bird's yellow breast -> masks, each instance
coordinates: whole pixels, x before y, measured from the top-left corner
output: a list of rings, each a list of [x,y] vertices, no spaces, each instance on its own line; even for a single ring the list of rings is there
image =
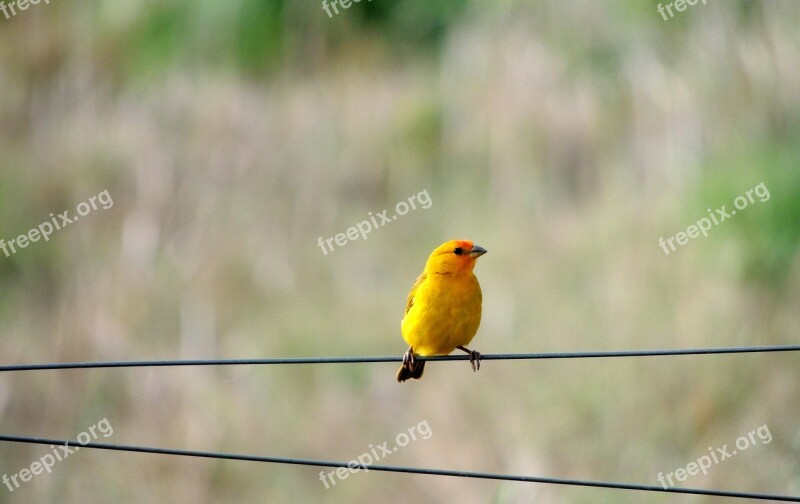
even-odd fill
[[[479,283],[473,273],[465,275],[431,274],[413,291],[413,302],[401,324],[403,338],[412,347],[415,354],[424,356],[449,354],[458,346],[466,346],[472,340],[480,324],[482,295]]]

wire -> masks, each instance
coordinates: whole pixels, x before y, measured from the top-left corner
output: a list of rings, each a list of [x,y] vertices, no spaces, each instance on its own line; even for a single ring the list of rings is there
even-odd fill
[[[349,468],[367,471],[374,471],[483,479],[574,486],[653,492],[689,494],[748,499],[800,502],[800,497],[703,489],[675,487],[665,488],[657,486],[611,482],[565,479],[530,476],[510,475],[479,472],[446,470],[426,468],[364,464],[308,459],[262,456],[215,452],[182,450],[125,445],[94,443],[83,444],[70,441],[29,437],[0,435],[0,441],[57,446],[72,447],[76,450],[83,448],[190,457],[310,466],[341,468]]]
[[[76,450],[81,447],[106,450],[192,457],[325,467],[361,469],[377,471],[536,483],[653,492],[690,494],[749,499],[800,502],[800,497],[676,487],[665,488],[657,486],[609,482],[552,478],[397,466],[369,465],[333,461],[182,450],[96,443],[81,444],[70,441],[28,437],[0,435],[0,441],[52,445],[73,446]],[[391,356],[374,357],[334,357],[208,360],[167,360],[88,362],[59,363],[0,366],[0,372],[12,371],[70,369],[187,366],[303,364],[368,363],[401,362],[403,357]],[[481,356],[481,360],[527,360],[663,356],[781,352],[800,351],[800,345],[676,349],[509,354],[490,354]],[[417,357],[427,361],[453,361],[470,359],[468,355]]]
[[[52,363],[11,365],[0,366],[0,372],[42,370],[104,368],[160,367],[183,366],[259,365],[292,364],[325,364],[403,362],[401,356],[366,356],[364,357],[330,357],[245,359],[167,360],[123,361]],[[775,346],[669,349],[614,351],[567,352],[504,354],[487,354],[481,356],[481,360],[533,360],[556,359],[596,358],[696,355],[754,353],[800,351],[800,345],[780,345]],[[419,360],[432,361],[450,361],[469,360],[469,355],[449,355],[443,356],[415,357]]]

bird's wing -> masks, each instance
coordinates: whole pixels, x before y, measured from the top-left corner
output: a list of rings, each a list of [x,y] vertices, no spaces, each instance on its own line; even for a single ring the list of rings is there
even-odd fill
[[[418,288],[427,278],[427,274],[423,272],[416,280],[411,289],[408,295],[407,299],[407,303],[404,315],[407,315],[409,311],[413,305],[415,294]]]

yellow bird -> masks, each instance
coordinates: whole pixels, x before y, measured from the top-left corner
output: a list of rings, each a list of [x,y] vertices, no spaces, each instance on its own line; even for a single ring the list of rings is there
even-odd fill
[[[470,354],[470,362],[474,372],[480,368],[480,353],[466,348],[476,333],[480,324],[482,296],[481,288],[473,272],[477,258],[486,253],[485,249],[466,240],[452,240],[441,245],[432,252],[427,261],[423,272],[417,279],[408,295],[404,318],[401,323],[402,336],[410,346],[403,358],[403,363],[397,373],[397,381],[403,382],[411,378],[418,379],[423,375],[425,361],[416,360],[415,356],[447,355],[457,348]]]

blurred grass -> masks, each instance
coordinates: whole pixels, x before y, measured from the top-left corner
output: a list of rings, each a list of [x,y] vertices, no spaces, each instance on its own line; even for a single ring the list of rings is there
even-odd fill
[[[289,2],[285,0],[234,0],[221,4],[199,4],[185,0],[172,0],[153,6],[131,6],[117,0],[93,3],[104,59],[115,64],[107,70],[121,73],[126,80],[149,76],[153,78],[172,66],[187,68],[199,64],[219,69],[234,69],[253,77],[274,75],[283,69],[306,70],[328,65],[325,61],[336,57],[350,48],[353,34],[364,33],[363,42],[380,43],[390,52],[416,57],[439,45],[450,27],[459,19],[467,5],[466,0],[409,0],[391,3],[363,0],[362,4],[353,3],[348,10],[338,6],[339,14],[320,17],[321,3]]]
[[[792,271],[797,268],[797,259],[800,242],[800,171],[795,169],[797,163],[796,148],[800,141],[800,135],[770,145],[743,152],[739,149],[723,155],[718,167],[710,169],[701,181],[697,199],[701,206],[703,202],[718,201],[718,205],[711,204],[712,210],[726,203],[729,211],[734,209],[734,199],[763,182],[768,190],[770,198],[763,202],[757,197],[754,203],[729,218],[719,230],[722,235],[738,239],[737,248],[741,249],[740,273],[745,280],[755,283],[765,291],[770,291],[777,295],[785,294],[785,289],[792,280]]]
[[[113,1],[39,6],[0,24],[0,238],[10,239],[107,188],[116,204],[7,259],[0,254],[0,360],[7,363],[116,359],[402,354],[399,324],[406,293],[431,249],[448,238],[467,237],[490,249],[476,269],[484,290],[484,318],[474,346],[485,353],[794,343],[800,316],[798,133],[800,100],[798,5],[790,1],[717,3],[694,7],[664,23],[650,2],[360,2],[330,20],[318,3],[243,0],[203,5],[180,0],[150,5]],[[430,367],[423,382],[398,386],[389,365],[90,371],[7,374],[0,381],[3,432],[57,437],[74,435],[105,416],[116,429],[111,442],[347,460],[427,419],[434,433],[382,463],[647,483],[766,422],[775,440],[716,467],[707,477],[686,481],[691,486],[800,494],[800,435],[791,409],[800,396],[793,355],[774,355],[486,364],[476,376],[455,362]],[[668,502],[667,496],[361,473],[326,491],[314,469],[85,452],[12,493],[0,492],[0,502],[218,502],[346,502],[378,497],[391,502],[561,502]],[[658,236],[670,236],[762,181],[772,195],[666,257],[658,246]],[[315,243],[426,189],[433,203],[324,256]],[[45,452],[34,447],[0,446],[0,473],[13,474]]]

